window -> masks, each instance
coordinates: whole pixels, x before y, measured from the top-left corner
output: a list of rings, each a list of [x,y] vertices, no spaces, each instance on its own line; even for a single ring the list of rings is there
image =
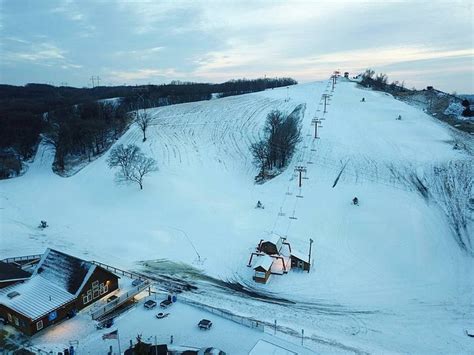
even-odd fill
[[[92,288],[96,288],[99,287],[99,281],[94,281],[92,284]]]
[[[13,316],[9,313],[7,314],[8,322],[11,323],[13,322],[12,317]]]
[[[100,290],[100,295],[102,295],[108,292],[108,286],[106,284],[102,283],[99,288]]]
[[[14,324],[17,326],[19,326],[19,319],[15,316],[13,316]]]
[[[88,297],[87,296],[83,296],[83,304],[87,304],[88,302]]]
[[[266,273],[265,272],[261,272],[257,271],[255,273],[255,277],[258,278],[264,278],[266,277]]]
[[[43,321],[41,320],[37,322],[36,325],[37,330],[41,330],[43,327]]]
[[[93,294],[93,298],[96,299],[99,295],[99,289],[94,289]]]

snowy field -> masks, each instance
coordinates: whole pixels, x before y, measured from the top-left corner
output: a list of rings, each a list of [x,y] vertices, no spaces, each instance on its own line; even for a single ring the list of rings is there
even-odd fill
[[[465,335],[464,329],[474,328],[474,259],[459,248],[447,218],[435,198],[425,199],[410,184],[394,175],[415,172],[420,175],[434,166],[458,160],[473,160],[464,151],[452,149],[452,131],[419,110],[382,93],[358,89],[353,83],[339,82],[324,116],[320,95],[330,92],[327,82],[317,82],[245,95],[152,109],[154,121],[145,144],[138,128],[133,126],[117,143],[135,143],[157,160],[160,170],[146,179],[143,192],[135,185],[115,185],[113,172],[106,165],[107,154],[69,178],[58,177],[51,170],[54,152],[42,145],[26,174],[16,179],[0,181],[1,257],[43,252],[48,247],[123,268],[139,269],[138,261],[166,259],[194,267],[212,278],[246,285],[249,289],[291,301],[279,303],[262,302],[202,285],[201,292],[189,295],[197,300],[271,323],[276,319],[286,333],[305,331],[315,351],[326,351],[329,344],[334,351],[352,352],[474,353],[474,341]],[[303,139],[289,167],[282,175],[262,185],[252,183],[256,172],[248,147],[261,135],[266,115],[275,108],[290,113],[298,104],[307,104],[303,120]],[[246,267],[250,254],[261,238],[270,237],[272,233],[287,236],[293,247],[307,254],[309,237],[313,239],[314,265],[310,273],[291,272],[283,276],[273,275],[267,285],[253,284],[251,270]],[[293,169],[295,165],[307,166],[306,178],[300,191]],[[312,139],[311,119],[324,117],[319,140]],[[40,220],[46,220],[51,227],[43,230],[36,228]],[[360,207],[351,206],[353,196],[359,197]],[[266,206],[264,210],[254,208],[258,199]],[[344,170],[335,187],[334,182],[345,164]]]

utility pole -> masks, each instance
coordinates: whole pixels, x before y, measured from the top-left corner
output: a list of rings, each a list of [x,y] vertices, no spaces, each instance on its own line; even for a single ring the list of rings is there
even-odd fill
[[[330,96],[329,94],[322,94],[322,98],[324,99],[324,111],[322,112],[327,113],[326,109],[327,105],[327,101]]]
[[[97,86],[100,86],[100,78],[98,75],[96,78],[97,82]]]
[[[317,130],[318,126],[321,122],[321,120],[317,119],[312,119],[312,124],[313,124],[315,128],[314,133],[314,139],[319,139],[319,137],[317,135]],[[319,127],[321,127],[320,125]]]
[[[332,91],[334,91],[334,89],[336,82],[336,75],[335,73],[332,77]]]
[[[310,240],[309,255],[308,263],[310,264],[310,268],[311,266],[311,259],[312,243],[314,242],[313,239],[310,238]],[[311,270],[308,270],[308,274],[309,272]]]
[[[299,173],[299,184],[298,184],[300,188],[302,185],[302,173],[307,171],[306,167],[302,166],[296,166],[294,171]]]
[[[95,77],[93,76],[91,76],[90,81],[91,79],[92,87],[93,89],[95,86]]]

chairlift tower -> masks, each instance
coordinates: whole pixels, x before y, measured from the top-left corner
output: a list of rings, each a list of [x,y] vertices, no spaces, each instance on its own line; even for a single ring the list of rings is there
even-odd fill
[[[299,175],[298,187],[299,185],[300,189],[302,185],[302,177],[303,171],[305,174],[307,170],[306,167],[302,166],[296,166],[295,169],[295,173],[296,171]]]
[[[321,120],[317,119],[312,119],[312,125],[314,125],[314,139],[319,139],[318,134],[317,136],[318,130],[317,132],[318,126],[321,127],[323,126],[320,126],[321,122]]]
[[[324,111],[322,112],[327,113],[326,109],[327,107],[327,102],[330,96],[329,94],[322,94],[322,98],[324,99]]]

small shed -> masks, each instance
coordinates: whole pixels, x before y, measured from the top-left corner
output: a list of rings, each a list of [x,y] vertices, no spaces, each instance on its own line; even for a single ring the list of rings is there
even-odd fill
[[[310,264],[309,255],[305,255],[299,252],[295,251],[294,250],[291,254],[291,267],[293,268],[300,269],[304,271],[310,271]]]
[[[344,72],[344,76],[345,78],[349,78],[349,72]]]
[[[273,262],[273,258],[267,255],[261,255],[256,258],[256,262],[253,269],[255,273],[253,279],[257,282],[262,283],[266,283],[268,280],[271,274],[271,269]]]

